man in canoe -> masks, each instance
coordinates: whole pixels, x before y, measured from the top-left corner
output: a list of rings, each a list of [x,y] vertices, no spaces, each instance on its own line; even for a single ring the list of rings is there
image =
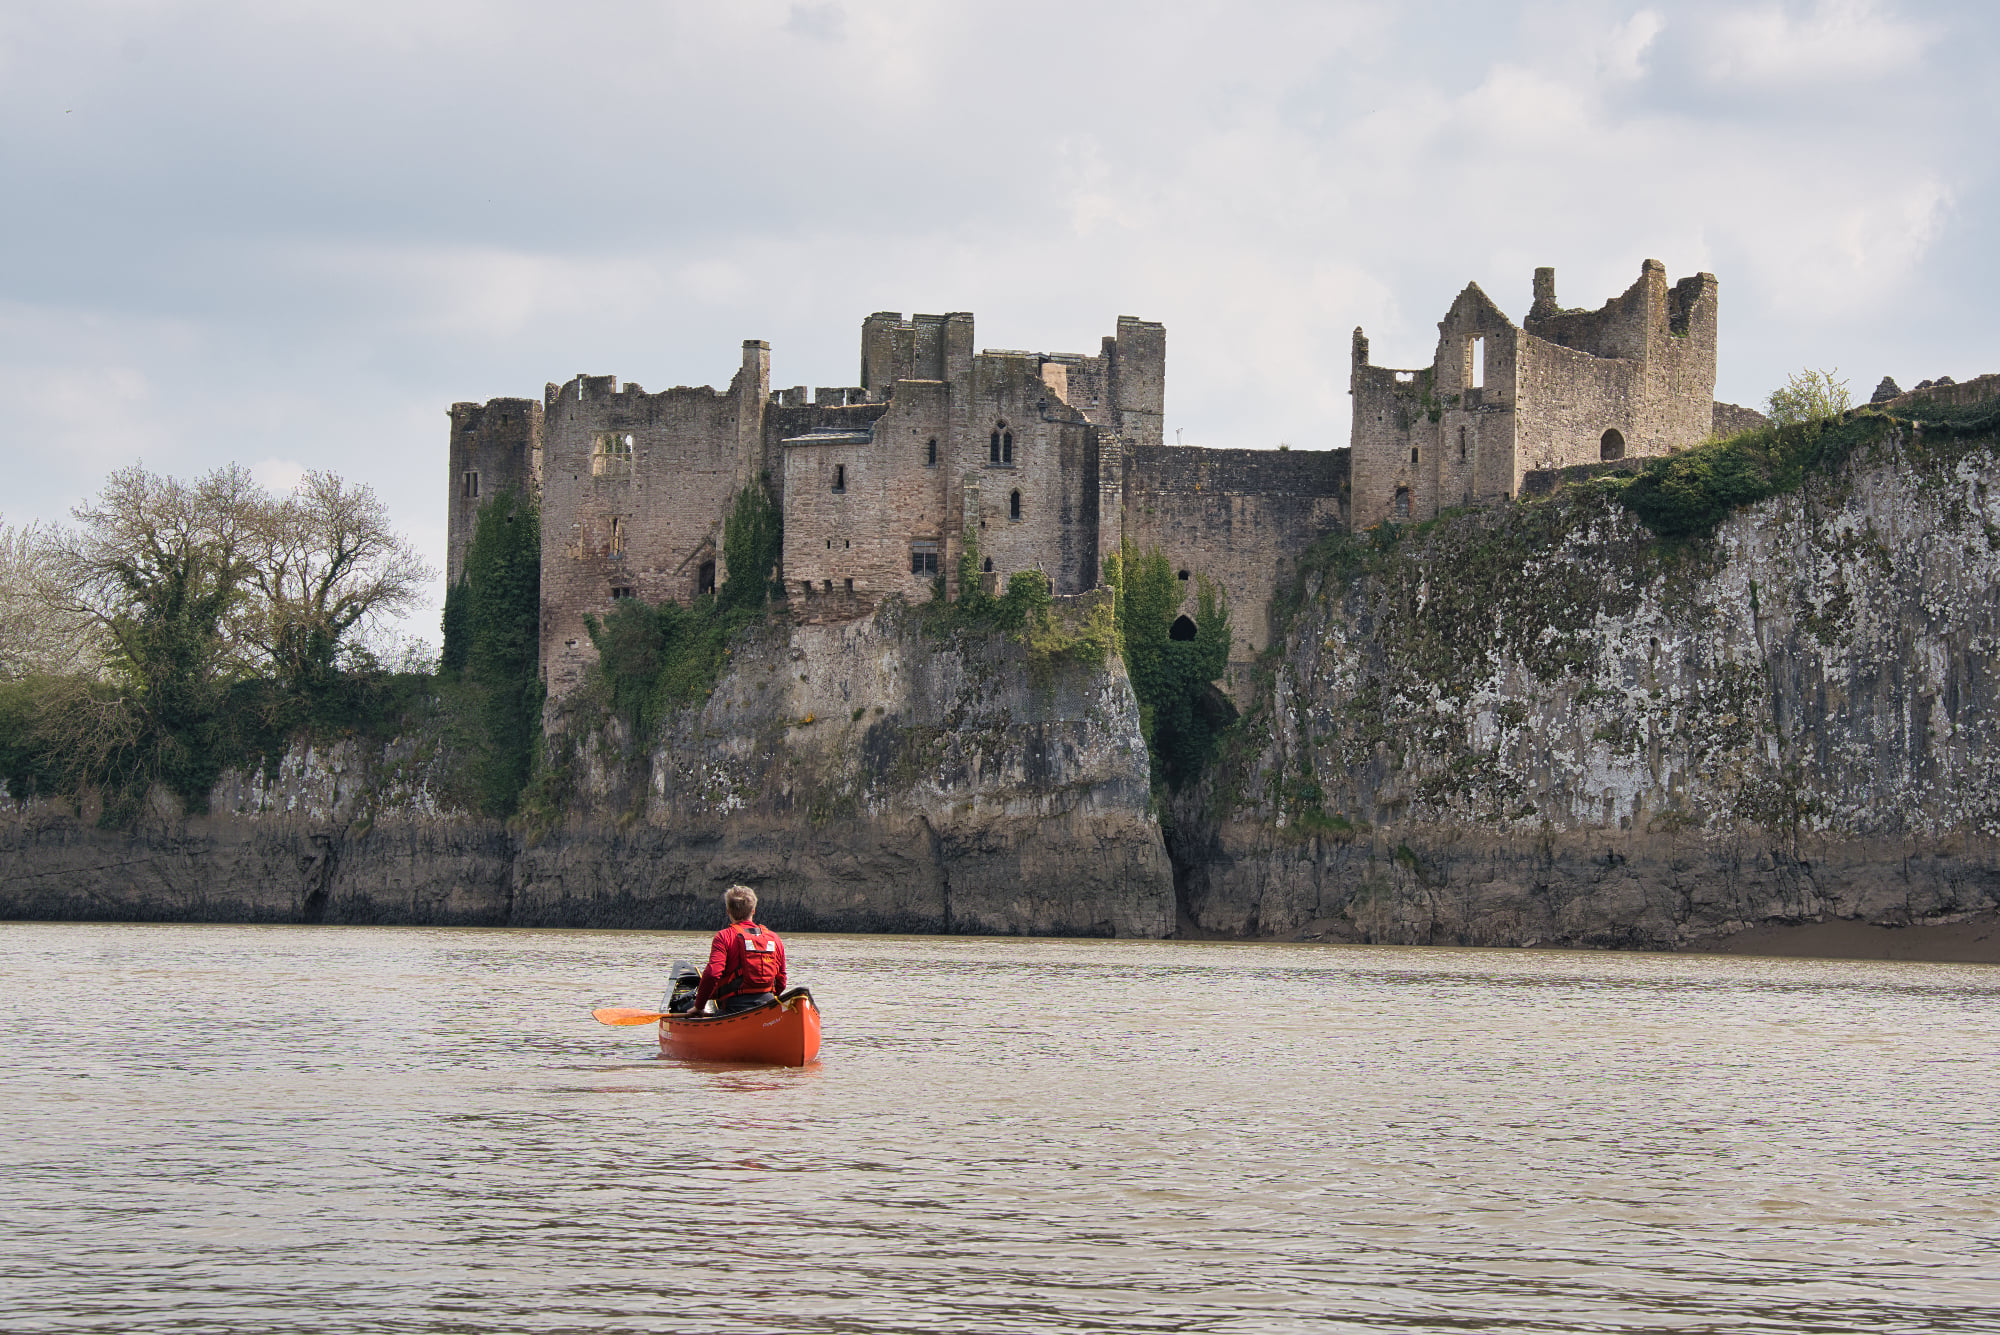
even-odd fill
[[[750,887],[735,884],[724,893],[724,905],[731,923],[713,937],[709,962],[700,979],[693,1013],[700,1014],[709,999],[717,1000],[719,1013],[726,1014],[752,1008],[774,999],[786,987],[785,947],[776,935],[753,921],[758,897]]]

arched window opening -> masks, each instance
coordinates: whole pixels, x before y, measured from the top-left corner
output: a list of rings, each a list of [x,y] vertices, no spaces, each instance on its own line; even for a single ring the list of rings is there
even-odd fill
[[[1467,461],[1468,451],[1467,428],[1461,425],[1458,429],[1458,459],[1461,463]]]
[[[631,477],[634,454],[634,435],[627,433],[599,433],[593,439],[591,470],[594,477]]]
[[[845,473],[844,464],[837,464],[835,468],[832,491],[838,493],[845,491]]]
[[[935,467],[937,463],[938,444],[937,439],[933,438],[928,441],[926,449],[926,467]]]
[[[1413,446],[1410,452],[1410,462],[1413,466],[1418,464],[1420,460],[1420,448]]]
[[[1174,621],[1170,628],[1170,639],[1176,641],[1194,641],[1197,637],[1197,628],[1195,622],[1189,617],[1183,614]]]
[[[1178,571],[1177,578],[1184,582],[1190,580],[1190,571],[1186,569],[1182,569]]]
[[[702,562],[698,570],[697,593],[703,595],[715,593],[716,587],[716,563],[712,560]]]
[[[1010,511],[1010,519],[1016,521],[1020,520],[1022,516],[1022,508],[1021,493],[1016,489],[1010,495],[1009,507]]]
[[[1395,517],[1406,518],[1410,516],[1411,510],[1411,496],[1410,489],[1406,487],[1398,487],[1394,496],[1393,513]]]
[[[1625,449],[1625,442],[1621,433],[1615,428],[1606,431],[1600,439],[1600,459],[1604,461],[1618,460],[1624,457]]]
[[[997,428],[991,433],[990,442],[989,463],[996,464],[1000,463],[1001,435]]]
[[[993,558],[988,557],[983,560],[982,573],[992,573],[994,570]]]
[[[1003,431],[1002,436],[1002,448],[1001,461],[1003,465],[1013,463],[1013,437],[1011,431]]]

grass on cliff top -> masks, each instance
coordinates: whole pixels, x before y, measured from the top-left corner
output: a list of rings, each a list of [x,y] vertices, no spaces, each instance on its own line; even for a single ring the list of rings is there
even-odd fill
[[[1650,461],[1635,475],[1599,479],[1590,484],[1608,489],[1656,535],[1670,539],[1697,537],[1711,532],[1735,509],[1797,490],[1811,476],[1831,474],[1846,465],[1857,449],[1877,442],[1899,427],[1912,428],[1912,456],[1922,458],[1924,441],[1963,442],[2000,433],[2000,400],[1959,408],[1925,406],[1919,417],[1903,418],[1864,408],[1839,418],[1760,428]]]

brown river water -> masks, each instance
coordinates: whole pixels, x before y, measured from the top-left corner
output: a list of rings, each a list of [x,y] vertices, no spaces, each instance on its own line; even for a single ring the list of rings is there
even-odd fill
[[[802,1070],[696,1067],[654,1059],[653,1030],[599,1027],[590,1007],[656,1003],[670,962],[704,947],[690,934],[0,924],[0,1330],[38,1332],[1019,1332],[1888,1332],[2000,1331],[2000,967],[1513,951],[837,936],[791,938],[792,980],[811,985],[826,1017],[822,1062]]]

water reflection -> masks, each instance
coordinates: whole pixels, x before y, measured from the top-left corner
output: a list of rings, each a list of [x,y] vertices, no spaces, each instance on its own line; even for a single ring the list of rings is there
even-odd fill
[[[826,1007],[823,1063],[792,1072],[657,1061],[652,1030],[597,1027],[588,1008],[656,998],[667,963],[700,947],[687,935],[0,925],[0,998],[13,1039],[0,1079],[11,1133],[0,1145],[0,1330],[60,1330],[1424,1331],[2000,1330],[2000,1074],[2000,971],[1972,966],[1213,944],[798,937],[793,968]]]

